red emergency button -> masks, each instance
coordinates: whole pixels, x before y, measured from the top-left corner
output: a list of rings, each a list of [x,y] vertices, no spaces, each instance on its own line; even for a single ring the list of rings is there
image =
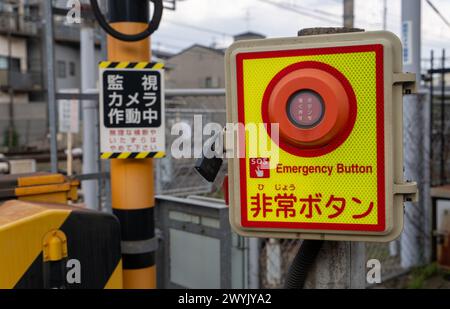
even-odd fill
[[[265,123],[279,124],[280,139],[278,142],[281,148],[296,155],[309,157],[322,155],[331,152],[342,144],[349,136],[353,128],[356,118],[356,99],[352,87],[344,75],[329,65],[318,62],[301,62],[290,66],[282,71],[272,80],[265,93],[262,114]]]
[[[291,121],[295,125],[301,128],[312,128],[319,124],[322,119],[323,119],[325,106],[324,105],[322,97],[316,92],[311,90],[300,90],[300,91],[292,95],[288,102],[287,109],[288,117]]]

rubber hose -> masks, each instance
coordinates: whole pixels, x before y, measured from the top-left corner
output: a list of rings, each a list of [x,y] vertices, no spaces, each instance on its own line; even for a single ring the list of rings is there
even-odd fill
[[[320,240],[304,240],[302,244],[289,269],[285,284],[285,289],[303,289],[306,281],[307,276],[311,266],[315,261],[324,241]]]

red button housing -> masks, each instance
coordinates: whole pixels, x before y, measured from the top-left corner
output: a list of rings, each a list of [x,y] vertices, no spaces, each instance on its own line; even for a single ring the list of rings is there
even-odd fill
[[[289,67],[282,71],[274,78],[266,91],[263,107],[263,121],[270,123],[279,123],[280,146],[289,152],[308,157],[322,155],[335,149],[347,139],[353,128],[356,118],[356,98],[350,83],[340,72],[328,65],[317,62],[302,62]]]

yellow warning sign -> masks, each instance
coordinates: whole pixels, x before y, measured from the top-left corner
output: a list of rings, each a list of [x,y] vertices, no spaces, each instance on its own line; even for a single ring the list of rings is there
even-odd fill
[[[241,167],[242,180],[246,183],[247,194],[242,196],[242,205],[247,209],[243,216],[243,226],[253,227],[262,224],[266,226],[279,227],[287,226],[336,230],[359,229],[370,231],[384,231],[384,154],[383,129],[384,121],[383,86],[377,88],[377,77],[382,83],[383,77],[382,46],[378,45],[336,48],[305,50],[299,50],[296,55],[292,50],[287,57],[281,53],[254,53],[238,55],[238,71],[242,69],[242,78],[237,86],[242,88],[243,97],[238,98],[244,123],[268,123],[268,96],[272,90],[270,84],[275,84],[293,70],[313,68],[331,72],[343,85],[352,103],[348,111],[351,115],[347,130],[337,146],[323,146],[304,149],[285,142],[280,138],[278,145],[272,141],[272,146],[279,148],[279,163],[270,165],[270,158],[252,158],[248,146],[246,152],[245,166]],[[268,131],[266,139],[271,141]],[[355,191],[355,183],[360,184]],[[265,171],[258,175],[257,170]],[[377,117],[381,120],[378,126]]]
[[[314,239],[326,234],[333,235],[331,239],[352,239],[351,235],[388,235],[396,237],[401,229],[396,224],[402,225],[401,210],[402,196],[394,197],[395,186],[393,174],[401,174],[401,167],[394,165],[402,161],[402,154],[393,161],[392,138],[402,137],[394,132],[393,119],[401,122],[401,112],[392,117],[393,101],[401,104],[401,92],[393,92],[393,73],[401,64],[400,44],[389,34],[352,34],[348,36],[361,39],[359,44],[346,42],[343,36],[325,36],[323,44],[318,37],[297,39],[305,44],[294,48],[295,39],[262,42],[236,43],[227,53],[228,73],[228,116],[230,122],[244,124],[246,130],[238,132],[240,147],[245,155],[231,161],[229,169],[232,183],[230,197],[231,222],[239,233],[249,236],[306,238],[309,232]],[[257,136],[248,128],[260,128]],[[332,39],[344,41],[334,45]],[[394,211],[394,203],[400,208]]]

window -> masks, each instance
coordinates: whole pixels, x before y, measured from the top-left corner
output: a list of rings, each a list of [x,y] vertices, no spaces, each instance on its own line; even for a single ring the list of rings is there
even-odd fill
[[[220,78],[216,76],[212,77],[209,76],[204,79],[204,85],[201,86],[204,86],[206,88],[218,88],[220,85]]]
[[[212,77],[207,77],[205,80],[205,88],[212,88],[213,86]]]
[[[11,66],[10,70],[15,72],[19,72],[21,69],[21,60],[18,58],[11,58]]]
[[[69,70],[70,72],[69,71],[70,76],[75,76],[76,74],[76,67],[74,62],[70,62],[69,66],[70,66]]]
[[[18,58],[10,58],[6,56],[0,56],[0,70],[9,70],[10,64],[11,66],[11,71],[15,71],[16,72],[20,71],[21,67],[21,60]]]
[[[7,70],[8,68],[8,58],[3,56],[0,56],[0,70]]]
[[[63,61],[57,61],[57,74],[58,78],[66,78],[67,75],[66,70],[66,63]]]

